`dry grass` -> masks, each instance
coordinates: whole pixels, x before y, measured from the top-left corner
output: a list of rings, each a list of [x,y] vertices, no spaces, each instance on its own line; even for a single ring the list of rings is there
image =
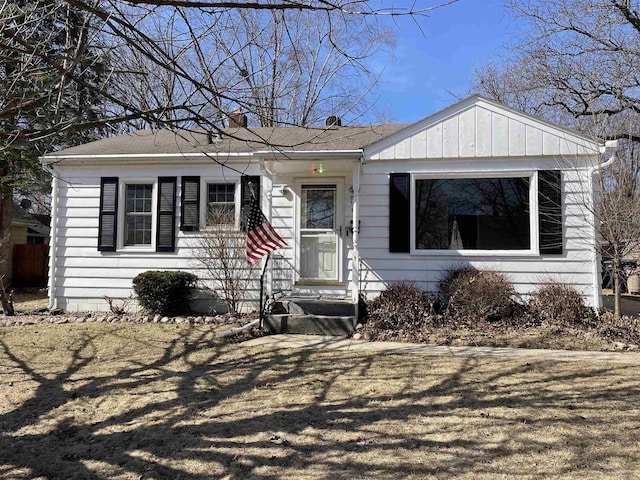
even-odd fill
[[[405,479],[587,478],[618,479],[640,478],[640,366],[581,363],[364,354],[355,352],[282,350],[278,352],[219,342],[207,327],[146,324],[73,324],[0,329],[0,478],[238,479]]]
[[[15,292],[13,297],[15,312],[22,312],[36,310],[47,307],[48,303],[47,288],[30,288],[28,289],[22,289]]]

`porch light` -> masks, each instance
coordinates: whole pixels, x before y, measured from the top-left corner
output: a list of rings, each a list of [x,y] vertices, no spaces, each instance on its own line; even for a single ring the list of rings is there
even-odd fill
[[[315,175],[317,173],[324,173],[324,168],[320,162],[316,168],[316,163],[312,163],[311,166],[311,175]]]
[[[320,174],[324,173],[324,169],[323,164],[318,164],[317,168],[314,162],[311,165],[311,173],[314,174],[318,173]]]

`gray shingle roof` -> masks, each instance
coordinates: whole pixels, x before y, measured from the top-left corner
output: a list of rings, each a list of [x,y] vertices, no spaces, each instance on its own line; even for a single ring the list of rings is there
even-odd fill
[[[220,139],[214,137],[211,143],[206,132],[195,132],[184,130],[145,130],[104,139],[49,154],[44,157],[58,157],[84,155],[128,155],[146,154],[150,155],[203,153],[250,153],[258,151],[293,151],[308,152],[328,150],[358,150],[398,131],[406,126],[405,124],[386,124],[371,126],[348,126],[324,128],[284,127],[266,127],[251,129],[225,129]]]

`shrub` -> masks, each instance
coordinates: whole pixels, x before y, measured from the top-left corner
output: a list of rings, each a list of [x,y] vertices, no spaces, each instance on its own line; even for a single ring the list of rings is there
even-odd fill
[[[576,288],[570,285],[555,282],[542,286],[535,291],[531,293],[528,306],[529,314],[533,322],[539,324],[544,323],[567,326],[576,324],[591,325],[596,317],[593,310],[586,306],[584,298]]]
[[[459,323],[472,324],[480,320],[497,320],[513,316],[519,304],[515,300],[517,296],[514,288],[505,274],[499,272],[487,270],[479,270],[469,267],[449,271],[439,283],[439,292],[446,305],[445,313],[447,317]]]
[[[609,340],[622,342],[630,344],[640,345],[640,318],[623,315],[618,318],[611,312],[605,312],[598,318],[597,325],[598,333]]]
[[[367,320],[363,331],[373,340],[380,340],[399,339],[411,341],[425,341],[425,328],[433,325],[439,321],[439,317],[434,312],[433,303],[426,293],[411,283],[403,282],[393,284],[367,305]]]
[[[133,280],[134,291],[136,292],[140,305],[151,313],[165,315],[174,315],[189,312],[188,300],[190,295],[196,284],[197,277],[190,273],[178,271],[147,271],[136,276]]]

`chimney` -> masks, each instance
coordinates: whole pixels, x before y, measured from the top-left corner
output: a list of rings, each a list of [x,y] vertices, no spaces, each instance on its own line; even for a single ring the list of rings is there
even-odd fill
[[[241,108],[237,108],[229,114],[229,128],[247,128],[247,118],[246,114],[242,113]]]
[[[335,115],[332,115],[326,118],[326,120],[325,125],[329,127],[334,126],[342,126],[342,122],[340,117]]]

